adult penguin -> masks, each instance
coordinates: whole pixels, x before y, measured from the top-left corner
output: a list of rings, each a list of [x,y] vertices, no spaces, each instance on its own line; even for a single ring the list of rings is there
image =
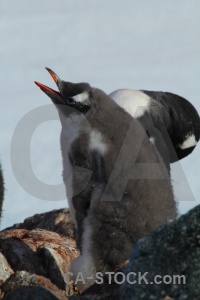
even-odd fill
[[[138,120],[144,127],[148,131],[150,136],[154,142],[161,155],[165,158],[165,147],[168,153],[170,162],[172,163],[185,157],[193,151],[197,144],[200,138],[200,118],[194,106],[189,101],[182,97],[173,93],[156,91],[149,91],[143,90],[139,91],[127,89],[119,89],[108,95],[127,112],[132,116],[138,119]]]

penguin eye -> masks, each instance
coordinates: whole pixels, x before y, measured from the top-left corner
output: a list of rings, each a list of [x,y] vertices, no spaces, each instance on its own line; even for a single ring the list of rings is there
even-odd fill
[[[76,101],[72,98],[74,97],[69,97],[68,100],[68,104],[74,104],[75,102]]]

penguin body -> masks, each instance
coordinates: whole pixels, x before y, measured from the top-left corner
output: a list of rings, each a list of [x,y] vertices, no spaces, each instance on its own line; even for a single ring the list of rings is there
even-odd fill
[[[131,115],[139,120],[143,126],[151,132],[150,134],[154,139],[157,148],[162,156],[166,152],[162,150],[164,143],[167,150],[168,150],[169,160],[171,163],[179,160],[190,154],[194,149],[200,138],[200,118],[195,108],[189,101],[184,98],[172,93],[164,92],[148,91],[144,90],[138,91],[126,89],[119,89],[108,95],[126,111]],[[167,160],[166,153],[163,159]]]
[[[63,176],[66,184],[66,189],[70,189],[71,197],[69,205],[77,227],[78,235],[77,241],[81,252],[80,256],[71,263],[71,271],[76,284],[77,275],[81,272],[85,282],[77,282],[78,288],[82,291],[95,282],[96,272],[114,271],[116,267],[128,259],[134,244],[137,240],[155,229],[161,224],[176,217],[176,206],[173,195],[172,187],[167,169],[161,157],[150,141],[142,125],[125,111],[101,90],[93,88],[88,84],[74,84],[60,80],[54,72],[48,69],[58,86],[59,93],[41,84],[37,84],[51,99],[58,108],[62,126],[61,143],[64,172]],[[70,184],[66,183],[69,177],[71,171]],[[73,134],[68,132],[71,125]]]

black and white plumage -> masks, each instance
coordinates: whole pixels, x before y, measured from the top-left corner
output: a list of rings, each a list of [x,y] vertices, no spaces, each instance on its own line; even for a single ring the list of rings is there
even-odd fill
[[[184,98],[172,93],[164,92],[148,91],[144,90],[140,91],[125,89],[120,89],[113,92],[109,95],[115,102],[123,108],[131,115],[139,120],[147,130],[151,131],[150,135],[154,138],[156,146],[163,157],[163,144],[168,149],[169,159],[171,163],[184,158],[192,152],[200,138],[200,118],[195,108],[189,101]]]
[[[71,213],[77,227],[78,235],[78,244],[82,254],[72,262],[71,269],[75,279],[78,272],[82,272],[86,281],[85,285],[78,284],[79,289],[83,290],[94,283],[96,272],[112,271],[119,265],[129,258],[133,246],[136,240],[152,231],[163,222],[176,217],[176,207],[170,180],[166,167],[162,159],[153,146],[140,123],[121,108],[107,95],[102,91],[92,87],[86,83],[79,83],[75,84],[63,81],[52,71],[48,69],[57,84],[59,93],[37,82],[36,84],[48,95],[56,106],[58,110],[62,125],[61,140],[61,148],[63,159],[63,178],[66,185],[67,195]]]

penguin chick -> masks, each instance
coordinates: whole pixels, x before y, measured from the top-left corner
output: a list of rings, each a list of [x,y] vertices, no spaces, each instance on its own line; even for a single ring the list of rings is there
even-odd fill
[[[77,226],[81,227],[79,240],[81,252],[80,256],[72,262],[71,267],[73,278],[81,292],[95,282],[96,272],[114,271],[116,267],[128,259],[134,244],[138,239],[146,235],[163,223],[176,217],[176,207],[169,175],[162,159],[150,141],[144,129],[137,120],[126,112],[101,90],[91,87],[86,83],[80,83],[76,84],[63,81],[52,71],[48,69],[57,84],[59,93],[39,83],[36,83],[52,100],[58,109],[62,125],[61,142],[64,172],[64,182],[68,181],[65,163],[69,171],[69,163],[72,172],[70,208],[73,214]],[[83,197],[77,198],[76,192],[77,186],[83,188]],[[84,281],[76,282],[77,274],[82,274]],[[78,165],[81,172],[74,170]],[[83,203],[86,199],[85,212]],[[80,218],[78,209],[82,210]],[[70,188],[67,182],[66,189]],[[69,132],[70,123],[72,128]],[[88,184],[84,186],[88,179]]]
[[[143,90],[139,91],[126,89],[119,89],[108,95],[126,111],[131,115],[139,120],[143,126],[151,132],[158,150],[163,156],[163,145],[165,142],[165,146],[168,150],[170,163],[172,163],[185,157],[193,151],[200,138],[200,118],[195,108],[189,101],[184,98],[172,93],[166,92],[149,91]],[[145,114],[149,116],[151,120],[150,125],[145,116]],[[163,159],[167,161],[166,154]],[[160,131],[161,135],[158,135]]]
[[[0,166],[0,219],[1,221],[2,214],[2,210],[4,195],[4,184],[2,171],[1,168],[1,164]]]
[[[49,96],[57,108],[60,119],[62,125],[60,138],[61,150],[63,162],[63,178],[66,188],[66,192],[71,216],[76,227],[76,231],[80,231],[81,225],[89,205],[89,196],[93,187],[93,178],[92,171],[90,171],[89,163],[81,156],[77,153],[78,160],[77,166],[73,165],[73,162],[71,158],[71,147],[73,143],[82,131],[82,122],[87,119],[84,116],[84,112],[86,112],[89,107],[87,101],[81,102],[79,98],[82,90],[87,90],[91,87],[86,83],[82,83],[78,85],[62,81],[54,72],[47,68],[46,68],[56,83],[60,92],[58,92],[38,82],[35,82],[41,89],[44,92]],[[87,134],[82,144],[82,148],[86,148]],[[74,104],[77,96],[79,100],[76,105]],[[84,99],[86,93],[81,96]],[[79,237],[82,234],[76,233]],[[78,110],[75,108],[78,104]]]

